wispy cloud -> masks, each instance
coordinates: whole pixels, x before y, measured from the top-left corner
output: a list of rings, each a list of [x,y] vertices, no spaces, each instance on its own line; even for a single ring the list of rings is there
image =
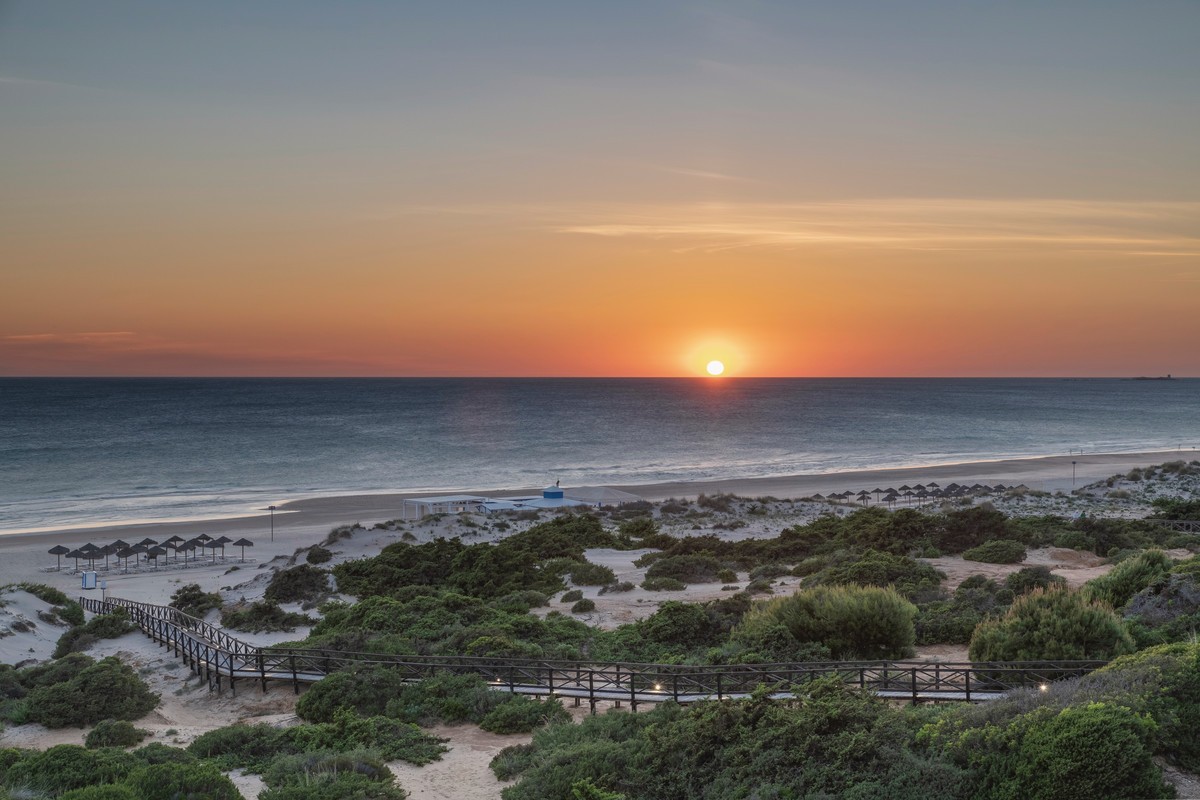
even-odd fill
[[[1117,252],[1129,255],[1184,257],[1200,257],[1200,203],[1174,202],[1135,203],[1029,199],[999,200],[899,198],[891,199],[795,204],[730,204],[644,205],[576,210],[573,221],[556,226],[560,232],[607,237],[637,237],[675,241],[684,246],[704,249],[825,246],[954,251],[1053,248],[1076,251]]]

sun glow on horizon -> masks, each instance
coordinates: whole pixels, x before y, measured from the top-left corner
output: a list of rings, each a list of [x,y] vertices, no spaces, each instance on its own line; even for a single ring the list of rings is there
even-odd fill
[[[711,360],[706,366],[706,370],[709,375],[714,377],[722,375],[725,370],[725,365],[719,360]]]

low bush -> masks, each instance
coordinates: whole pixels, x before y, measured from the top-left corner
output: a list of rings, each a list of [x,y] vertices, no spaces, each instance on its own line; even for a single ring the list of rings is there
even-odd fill
[[[785,565],[773,563],[761,565],[752,569],[749,574],[750,581],[764,579],[769,580],[791,574],[791,568]],[[717,575],[718,579],[725,581],[724,575],[733,573],[728,570],[723,570]],[[737,581],[736,574],[726,582]]]
[[[560,599],[560,602],[567,603],[572,603],[583,599],[583,594],[582,590],[576,589],[565,592]]]
[[[1046,589],[1054,586],[1066,586],[1065,578],[1053,574],[1047,566],[1029,566],[1009,574],[1005,579],[1005,587],[1016,597],[1038,588]]]
[[[210,611],[221,607],[223,598],[217,593],[205,593],[198,584],[193,583],[182,586],[172,595],[168,605],[184,613],[197,618],[202,618]]]
[[[332,673],[308,688],[296,703],[296,713],[304,720],[310,722],[332,722],[339,709],[349,709],[362,716],[374,716],[384,714],[390,697],[397,695],[418,684],[410,684],[400,670],[380,666],[370,667],[360,667]]]
[[[264,594],[266,600],[274,603],[314,601],[329,593],[329,573],[324,570],[305,564],[279,571],[275,573]]]
[[[1037,589],[1016,599],[1006,614],[998,619],[985,621],[976,628],[969,647],[971,661],[1106,660],[1134,651],[1135,645],[1118,616],[1106,604],[1090,601],[1083,593],[1054,588],[1049,590]]]
[[[728,584],[736,582],[738,579],[737,574],[734,570],[726,568],[721,570],[717,574],[717,580],[723,583]]]
[[[595,603],[593,600],[585,598],[579,600],[572,605],[571,610],[572,613],[584,613],[594,611],[596,607]]]
[[[681,555],[660,558],[653,563],[646,572],[647,579],[664,578],[674,579],[683,583],[701,583],[716,582],[723,566],[717,559],[707,555]]]
[[[280,631],[289,632],[298,627],[312,625],[316,620],[304,614],[284,611],[278,604],[263,600],[242,606],[231,606],[222,611],[221,626],[234,630],[249,632],[275,632]]]
[[[807,578],[804,585],[850,585],[884,587],[891,586],[906,597],[913,598],[923,594],[937,593],[944,575],[932,566],[909,557],[876,550],[868,550],[859,556],[845,554],[839,562],[826,567]]]
[[[136,756],[117,749],[88,750],[77,745],[57,745],[40,752],[26,752],[6,769],[2,785],[13,790],[19,789],[31,792],[34,798],[42,794],[53,796],[69,791],[88,787],[98,784],[121,783],[141,765]]]
[[[599,591],[599,594],[620,593],[631,591],[637,587],[631,581],[624,581],[622,582],[614,582],[602,587]]]
[[[686,584],[674,578],[666,577],[661,577],[657,578],[648,578],[642,582],[641,588],[648,591],[681,591],[687,588]]]
[[[150,712],[158,705],[158,695],[154,694],[130,667],[111,656],[84,668],[65,681],[39,687],[30,692],[28,699],[28,721],[38,722],[50,728],[93,724],[105,719],[135,720]]]
[[[520,695],[514,695],[511,699],[497,706],[487,713],[479,722],[479,727],[490,732],[500,734],[526,733],[548,724],[570,723],[571,717],[557,698],[542,702]]]
[[[130,747],[140,743],[151,732],[136,728],[128,720],[101,720],[88,734],[84,743],[89,750],[104,747]]]
[[[307,552],[305,559],[308,564],[316,565],[329,562],[332,558],[332,552],[328,549],[315,544]]]
[[[839,586],[819,586],[782,597],[766,601],[754,607],[745,615],[737,629],[742,637],[757,636],[756,628],[783,625],[797,642],[818,642],[827,647],[834,659],[896,659],[911,655],[914,642],[914,619],[917,609],[893,589],[843,585]]]
[[[1087,582],[1082,591],[1090,599],[1106,603],[1114,609],[1118,609],[1125,605],[1133,596],[1153,583],[1164,578],[1174,564],[1173,560],[1161,550],[1151,549],[1119,563],[1107,574]]]
[[[368,749],[348,752],[323,752],[281,757],[262,775],[269,789],[259,795],[260,800],[404,800],[408,795],[394,783],[394,777],[378,754]]]
[[[64,633],[57,642],[53,657],[61,658],[73,652],[79,652],[88,648],[98,639],[107,638],[116,638],[136,630],[136,626],[131,623],[127,612],[122,608],[118,608],[110,613],[96,616],[84,624],[72,628]]]
[[[163,763],[142,768],[133,773],[127,781],[135,796],[141,800],[242,800],[242,796],[230,779],[224,775],[214,765],[203,763]]]
[[[1026,558],[1026,547],[1024,543],[1017,541],[1005,539],[995,539],[963,552],[962,556],[964,560],[986,563],[1005,564],[1021,563]]]

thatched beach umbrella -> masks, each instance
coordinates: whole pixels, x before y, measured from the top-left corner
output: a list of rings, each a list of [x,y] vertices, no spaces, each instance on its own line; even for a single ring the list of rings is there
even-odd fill
[[[870,492],[863,490],[858,493],[857,496],[858,500],[865,505],[867,504],[870,496]]]
[[[214,543],[220,547],[222,559],[224,559],[225,555],[224,550],[225,545],[231,543],[232,539],[226,536],[222,536],[214,540]]]
[[[880,496],[884,491],[884,490],[878,487],[870,491],[876,496],[876,502],[879,502]]]
[[[86,558],[86,554],[82,553],[80,550],[76,549],[66,554],[68,558],[71,558],[75,559],[75,570],[78,571],[79,569],[79,560],[82,558]]]
[[[156,570],[158,566],[158,558],[166,554],[166,550],[163,546],[157,546],[150,547],[146,552],[148,560],[152,559]]]
[[[927,488],[929,489],[933,489],[940,488],[940,484],[936,482],[931,482],[927,484]]]
[[[816,494],[811,495],[809,499],[815,501],[821,501],[825,500],[825,496],[819,493],[814,493]]]
[[[213,538],[207,534],[202,533],[193,538],[199,543],[204,543],[209,541]]]
[[[193,552],[201,545],[194,539],[186,541],[179,545],[178,550],[183,550],[185,554],[185,566],[188,560],[188,553]]]
[[[116,553],[117,557],[125,562],[123,568],[126,572],[128,568],[128,559],[137,556],[137,551],[128,546],[127,546]]]
[[[99,557],[100,552],[100,548],[91,543],[87,543],[79,548],[79,552],[83,554],[82,557],[89,561],[89,569],[95,566],[94,565],[95,560]]]
[[[245,547],[253,547],[254,543],[247,539],[243,538],[231,543],[233,546],[237,546],[241,548],[241,561],[245,562]]]
[[[62,545],[57,545],[49,549],[48,554],[56,555],[57,563],[56,571],[61,571],[61,556],[71,552],[70,548]]]
[[[216,560],[216,550],[224,546],[216,540],[211,540],[203,543],[201,546],[212,550],[212,560],[214,564]]]
[[[1007,487],[1003,484],[997,484],[992,488],[997,492],[1002,492],[1007,491]]]
[[[129,543],[126,542],[120,539],[113,541],[112,545],[120,549],[124,549],[129,547]]]

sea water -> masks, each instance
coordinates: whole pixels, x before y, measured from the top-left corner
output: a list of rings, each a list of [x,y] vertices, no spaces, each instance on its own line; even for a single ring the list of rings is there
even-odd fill
[[[232,516],[293,498],[353,493],[530,487],[561,481],[564,486],[772,476],[1087,452],[1183,449],[1189,459],[1200,442],[1200,380],[1010,379],[0,379],[0,532],[138,520]]]

